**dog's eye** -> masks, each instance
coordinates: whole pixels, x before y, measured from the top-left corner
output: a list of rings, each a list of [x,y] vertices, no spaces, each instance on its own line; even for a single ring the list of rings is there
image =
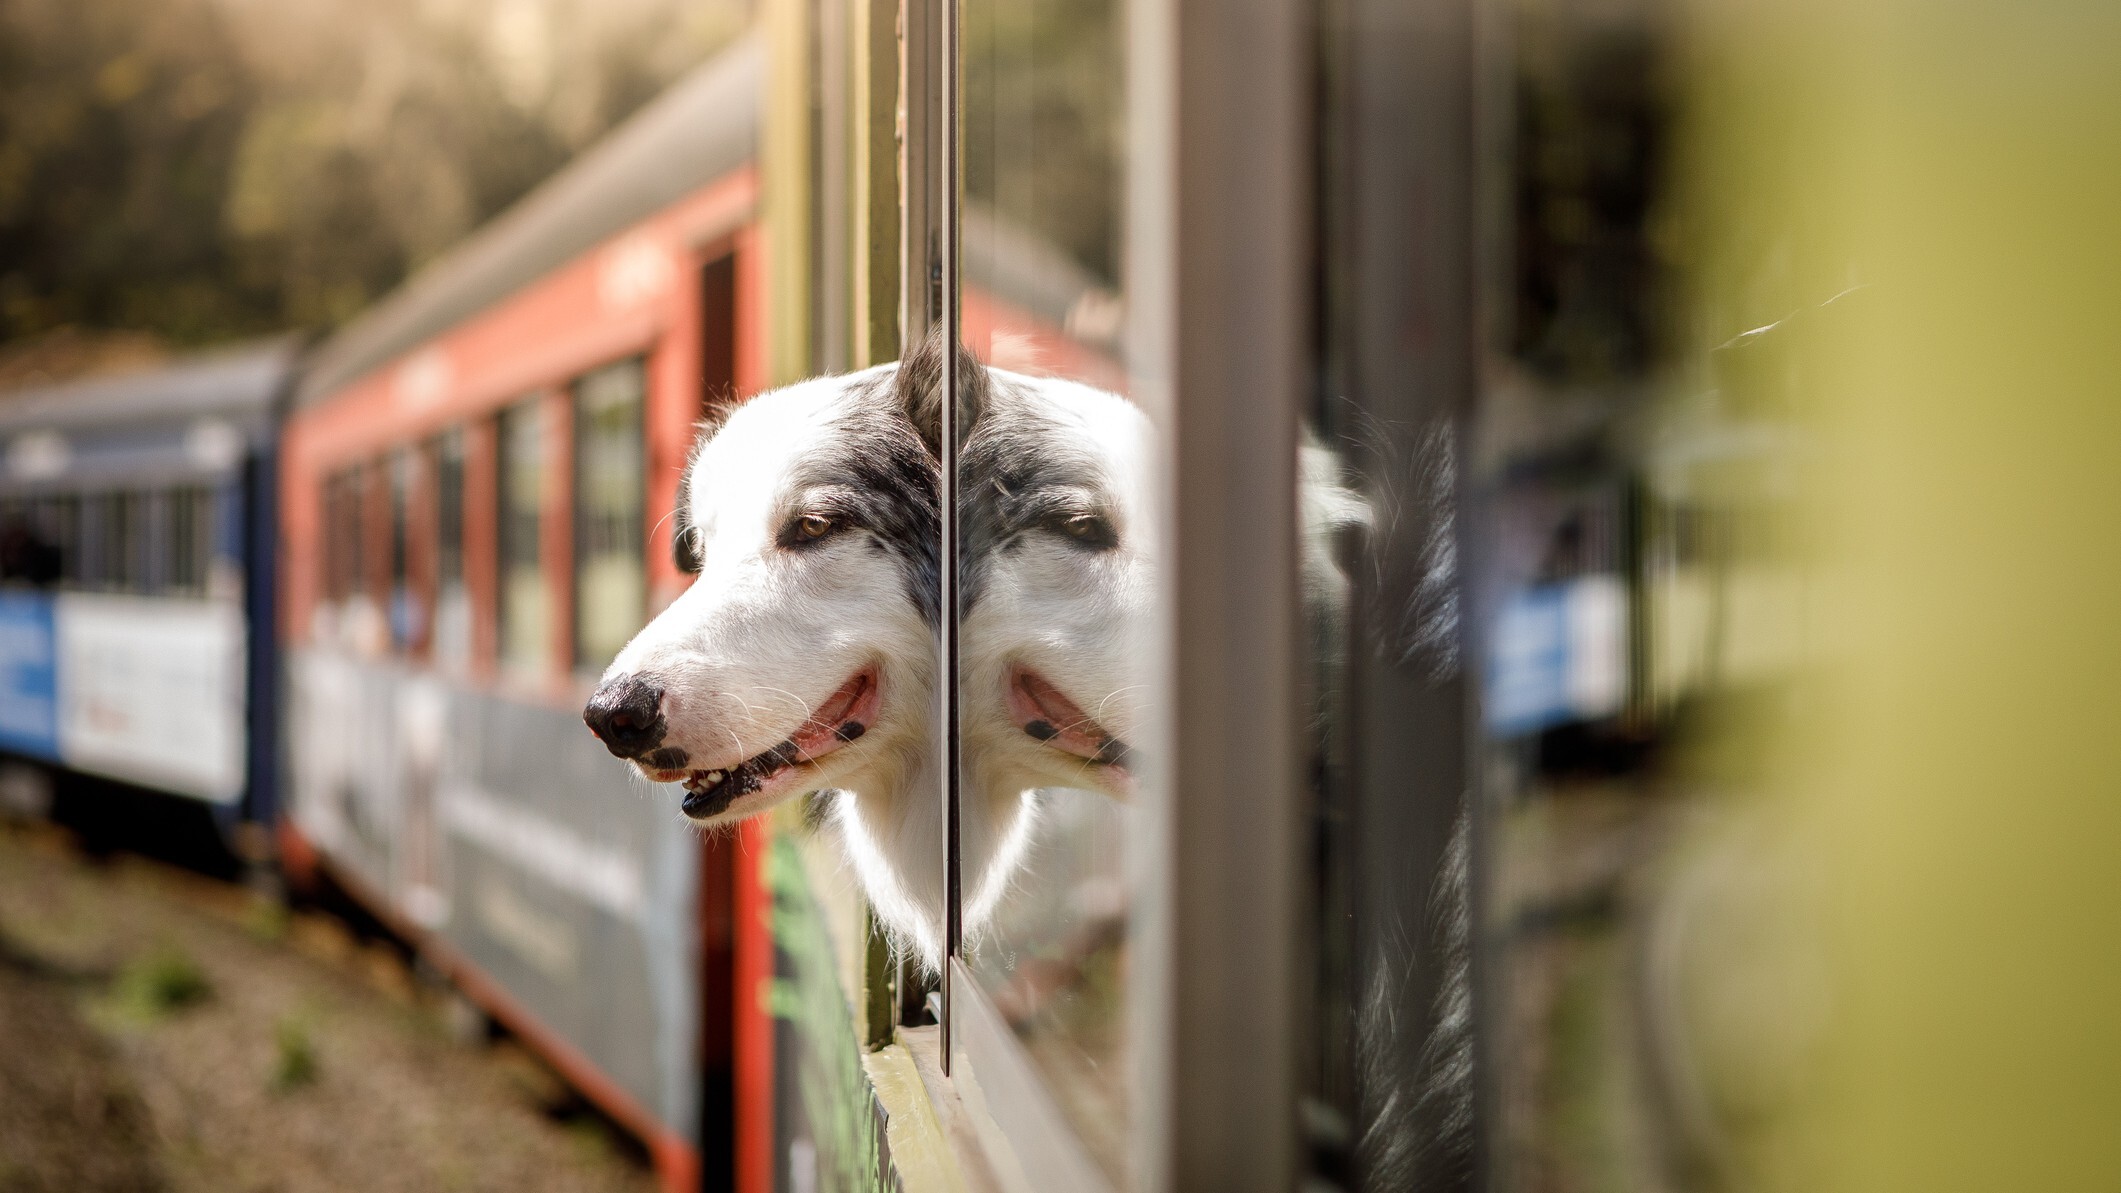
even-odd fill
[[[1076,543],[1087,548],[1101,550],[1117,546],[1117,535],[1109,521],[1095,514],[1085,513],[1072,513],[1055,517],[1049,524],[1055,531]]]
[[[838,528],[838,521],[828,516],[814,513],[799,516],[792,521],[783,536],[793,544],[805,544],[818,541],[828,536]]]

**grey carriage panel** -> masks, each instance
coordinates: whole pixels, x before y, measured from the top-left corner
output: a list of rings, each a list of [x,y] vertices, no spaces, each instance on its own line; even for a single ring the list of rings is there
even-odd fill
[[[518,704],[475,693],[454,692],[450,700],[451,746],[445,750],[436,794],[449,860],[449,914],[442,932],[458,948],[666,1123],[690,1136],[696,1127],[698,1013],[696,896],[698,841],[667,802],[636,782],[588,736],[571,710]]]
[[[697,1128],[697,840],[652,792],[630,781],[566,709],[521,704],[449,686],[430,673],[303,650],[290,659],[294,821],[336,865],[350,872],[401,917],[437,934],[664,1123],[690,1138]]]
[[[395,888],[393,859],[404,833],[399,812],[399,754],[392,726],[396,684],[389,673],[334,656],[296,651],[288,657],[288,730],[292,816],[297,827],[339,866],[394,903],[403,902]]]

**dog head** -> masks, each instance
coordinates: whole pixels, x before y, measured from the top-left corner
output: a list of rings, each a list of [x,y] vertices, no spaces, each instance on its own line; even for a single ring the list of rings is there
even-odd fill
[[[695,581],[620,652],[585,709],[585,720],[609,750],[655,781],[685,784],[684,813],[696,821],[721,824],[758,813],[790,796],[836,786],[888,786],[903,779],[932,747],[939,526],[935,402],[938,357],[809,381],[752,398],[706,429],[683,475],[676,514],[676,549]]]
[[[1122,397],[1073,382],[989,371],[984,413],[965,446],[961,473],[965,552],[963,659],[965,759],[979,786],[998,801],[1041,785],[1086,788],[1122,798],[1132,793],[1134,756],[1147,709],[1141,664],[1149,651],[1158,557],[1152,429],[1146,415]]]

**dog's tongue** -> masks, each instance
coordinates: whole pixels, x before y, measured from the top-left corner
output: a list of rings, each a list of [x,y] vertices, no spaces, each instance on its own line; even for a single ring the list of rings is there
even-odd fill
[[[865,670],[855,676],[818,706],[815,713],[788,739],[802,761],[811,761],[863,735],[873,722],[880,702],[880,690],[874,672]]]
[[[1067,753],[1103,764],[1126,767],[1129,751],[1124,742],[1108,733],[1056,687],[1031,670],[1019,668],[1012,675],[1008,698],[1015,721],[1025,733]]]

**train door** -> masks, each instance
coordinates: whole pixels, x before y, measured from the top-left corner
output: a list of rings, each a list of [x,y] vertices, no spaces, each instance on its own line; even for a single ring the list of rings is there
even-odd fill
[[[738,1106],[735,1095],[736,1012],[735,990],[740,838],[734,834],[702,834],[698,872],[699,978],[701,1029],[699,1034],[700,1112],[698,1153],[701,1159],[701,1191],[718,1193],[735,1187]],[[737,395],[737,271],[734,251],[711,254],[697,272],[699,361],[696,386],[688,395],[691,410],[683,445],[690,452],[690,425]]]

